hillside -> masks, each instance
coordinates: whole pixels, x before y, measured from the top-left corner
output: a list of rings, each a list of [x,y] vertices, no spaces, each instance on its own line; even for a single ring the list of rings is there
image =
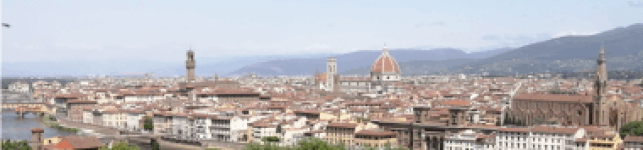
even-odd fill
[[[524,46],[511,51],[460,66],[458,69],[451,70],[451,72],[479,73],[484,72],[499,74],[512,73],[551,72],[571,71],[594,70],[595,64],[601,44],[605,47],[609,70],[619,70],[638,69],[643,67],[643,28],[643,24],[636,24],[623,28],[618,28],[589,36],[569,36],[557,38]]]
[[[317,69],[321,72],[325,72],[326,58],[321,56],[320,58],[298,59],[284,59],[268,61],[246,66],[229,74],[232,75],[241,75],[249,73],[256,73],[260,75],[312,75]],[[438,49],[427,50],[405,49],[390,50],[390,54],[400,63],[414,61],[434,61],[454,59],[479,59],[494,55],[511,50],[510,48],[503,48],[499,49],[473,53],[466,53],[461,50],[449,48],[442,48]],[[381,55],[381,50],[364,50],[335,56],[338,62],[338,71],[343,73],[358,74],[368,74],[369,68],[378,56]]]

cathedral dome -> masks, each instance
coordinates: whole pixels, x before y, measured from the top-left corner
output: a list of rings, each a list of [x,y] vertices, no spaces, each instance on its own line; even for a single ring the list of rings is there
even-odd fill
[[[384,47],[382,55],[381,55],[377,58],[375,62],[372,66],[371,71],[373,73],[394,73],[398,74],[401,73],[400,69],[398,64],[393,57],[388,54],[388,49],[385,47]]]

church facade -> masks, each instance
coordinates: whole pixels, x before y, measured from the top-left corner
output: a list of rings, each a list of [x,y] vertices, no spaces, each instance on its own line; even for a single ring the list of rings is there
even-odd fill
[[[604,128],[618,129],[626,123],[632,121],[643,120],[643,111],[640,107],[621,100],[618,96],[608,94],[608,78],[604,48],[601,48],[597,62],[596,75],[594,86],[594,93],[583,95],[543,94],[534,94],[522,93],[518,94],[514,97],[506,118],[527,126],[542,124],[549,122],[554,122],[569,126],[596,126]]]

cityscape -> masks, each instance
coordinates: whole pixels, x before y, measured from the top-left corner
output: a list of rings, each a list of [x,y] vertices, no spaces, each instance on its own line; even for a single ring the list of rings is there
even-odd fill
[[[608,16],[631,14],[599,25],[585,25],[598,31],[557,35],[534,36],[527,40],[508,42],[508,37],[484,35],[484,31],[471,31],[471,35],[483,34],[480,41],[497,41],[486,45],[474,40],[463,39],[459,42],[444,42],[441,36],[448,40],[456,40],[445,34],[420,40],[411,32],[386,38],[378,38],[386,34],[376,34],[364,31],[379,28],[385,33],[403,31],[461,33],[448,24],[459,19],[417,24],[404,30],[391,29],[422,8],[446,7],[431,12],[437,14],[446,9],[464,9],[441,2],[359,2],[359,6],[372,9],[401,10],[382,17],[401,21],[396,23],[385,21],[375,27],[348,28],[353,25],[366,25],[352,22],[361,18],[372,22],[380,12],[355,12],[364,9],[347,2],[252,2],[270,11],[248,15],[241,12],[257,7],[235,2],[124,2],[45,2],[3,1],[2,128],[2,149],[32,150],[159,150],[222,150],[226,149],[265,150],[298,149],[387,150],[643,150],[643,23],[632,14],[643,13],[643,1],[603,2],[577,4],[564,2],[560,4],[587,13],[600,11]],[[159,14],[174,13],[177,20],[214,23],[210,27],[173,23],[177,28],[165,29],[166,25],[150,26]],[[503,17],[537,18],[529,10],[516,14],[504,14],[509,8],[484,8],[504,15],[482,12],[479,17],[491,20]],[[291,50],[286,45],[299,45],[292,41],[325,40],[335,46],[317,46]],[[536,30],[549,30],[551,26],[571,26],[577,24],[553,19],[532,27]],[[336,21],[316,28],[334,28],[321,30],[294,27],[337,17],[346,22]],[[219,20],[207,18],[222,15],[211,11],[235,12],[233,19]],[[105,22],[120,19],[131,21],[131,27],[115,26],[113,30],[105,26],[118,24]],[[219,35],[210,37],[223,43],[203,39],[213,32],[229,33],[223,30],[235,30],[239,35]],[[307,16],[304,22],[272,22],[299,15]],[[482,25],[479,30],[533,30],[521,27],[481,28],[489,25]],[[602,21],[601,16],[585,18],[576,22],[591,23]],[[550,8],[549,10],[574,17],[578,13]],[[477,12],[466,11],[460,13],[471,21]],[[57,16],[62,20],[45,27],[51,16]],[[532,6],[544,10],[551,2],[543,2]],[[244,19],[256,21],[251,28],[242,23]],[[339,12],[317,14],[317,8]],[[172,36],[198,34],[183,40]],[[272,5],[279,9],[299,5],[296,9],[273,10]],[[425,45],[419,45],[416,41],[435,40]],[[355,40],[352,44],[340,46],[344,40]],[[520,4],[505,4],[512,7],[532,7]],[[433,17],[437,15],[421,13],[420,17]],[[236,25],[220,27],[219,22]],[[117,11],[120,4],[131,4]],[[275,45],[284,46],[283,50],[274,49]],[[274,31],[284,31],[271,38]],[[105,18],[82,18],[88,15]],[[167,36],[155,33],[162,29]],[[481,7],[494,4],[476,4]],[[256,42],[259,37],[266,41]]]

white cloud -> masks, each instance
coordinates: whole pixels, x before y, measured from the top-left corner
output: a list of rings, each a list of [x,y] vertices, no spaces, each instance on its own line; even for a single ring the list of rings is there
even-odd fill
[[[326,50],[331,49],[332,47],[331,45],[323,44],[316,43],[311,45],[310,45],[304,48],[305,51],[309,51]]]
[[[571,30],[573,31],[567,31],[559,32],[555,34],[553,34],[552,38],[555,38],[567,36],[587,36],[594,35],[600,32],[596,31],[575,31]]]

